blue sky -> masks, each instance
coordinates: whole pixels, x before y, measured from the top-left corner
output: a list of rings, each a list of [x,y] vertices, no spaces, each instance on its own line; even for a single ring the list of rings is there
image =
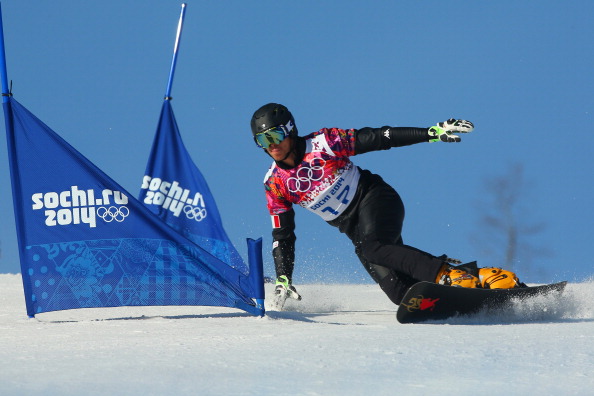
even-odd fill
[[[594,3],[590,1],[501,1],[488,3],[471,1],[269,1],[247,2],[241,0],[210,2],[189,0],[173,89],[173,106],[184,142],[207,180],[216,199],[228,234],[243,253],[245,237],[264,237],[265,272],[272,275],[270,224],[261,183],[270,161],[250,140],[249,121],[254,109],[273,100],[289,106],[303,135],[323,127],[358,128],[366,126],[428,126],[451,117],[473,120],[477,129],[459,144],[424,144],[354,157],[355,164],[382,175],[403,197],[407,212],[403,236],[406,243],[435,254],[443,254],[494,266],[501,259],[483,252],[482,245],[497,238],[479,224],[490,197],[484,181],[507,173],[513,164],[522,164],[526,181],[518,214],[521,224],[545,223],[544,231],[520,240],[549,255],[521,257],[519,276],[524,281],[583,280],[593,275],[592,242],[594,186],[590,160],[594,152],[589,141],[594,109],[594,56],[592,49]],[[138,193],[164,96],[181,2],[148,0],[83,2],[59,0],[44,2],[4,0],[2,4],[8,71],[15,98],[134,195]],[[369,282],[346,237],[310,213],[297,207],[297,245],[296,282]],[[0,241],[1,245],[0,272],[19,272],[6,143],[0,149]]]

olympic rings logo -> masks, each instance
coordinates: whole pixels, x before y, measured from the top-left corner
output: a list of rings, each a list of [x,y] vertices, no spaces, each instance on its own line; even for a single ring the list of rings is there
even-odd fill
[[[207,215],[207,211],[206,208],[195,207],[190,205],[185,205],[183,209],[184,213],[185,213],[187,218],[191,220],[195,220],[198,222],[202,221]]]
[[[287,180],[287,186],[290,192],[296,193],[297,192],[306,192],[310,190],[312,185],[312,181],[318,181],[322,179],[324,175],[324,168],[326,161],[320,158],[314,158],[308,165],[300,168],[296,173],[296,177],[292,177]]]
[[[111,206],[108,208],[102,206],[97,209],[97,215],[101,218],[106,222],[109,223],[113,221],[122,222],[130,213],[129,209],[125,206],[118,207],[114,206]]]

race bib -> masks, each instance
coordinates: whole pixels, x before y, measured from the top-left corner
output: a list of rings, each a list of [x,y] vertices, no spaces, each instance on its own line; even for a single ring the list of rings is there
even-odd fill
[[[354,195],[358,185],[360,174],[358,168],[350,161],[348,166],[342,169],[342,172],[335,177],[332,183],[317,194],[314,200],[310,201],[302,201],[301,206],[315,213],[321,217],[326,221],[330,221],[335,219],[347,209]]]

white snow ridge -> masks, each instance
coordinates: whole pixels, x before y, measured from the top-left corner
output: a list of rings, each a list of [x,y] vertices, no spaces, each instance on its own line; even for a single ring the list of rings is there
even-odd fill
[[[288,300],[284,312],[270,312],[261,319],[235,309],[212,307],[131,307],[71,310],[42,314],[33,319],[27,318],[20,275],[0,275],[0,395],[350,395],[510,395],[517,394],[560,395],[585,395],[594,393],[594,282],[569,284],[561,299],[536,298],[518,303],[508,312],[487,313],[424,324],[399,324],[395,318],[396,308],[375,285],[297,285],[304,299],[300,302]]]

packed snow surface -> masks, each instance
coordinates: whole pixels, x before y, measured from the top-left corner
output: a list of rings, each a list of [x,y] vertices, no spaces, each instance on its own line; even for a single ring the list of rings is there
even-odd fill
[[[255,317],[234,309],[214,307],[131,307],[71,310],[41,314],[32,319],[27,318],[20,275],[4,274],[0,279],[0,395],[391,395],[497,395],[501,394],[576,395],[594,394],[594,282],[569,284],[562,298],[540,297],[519,303],[506,312],[476,315],[423,324],[399,324],[395,318],[396,308],[375,285],[298,285],[303,301],[289,301],[284,312],[268,312],[265,317]]]

